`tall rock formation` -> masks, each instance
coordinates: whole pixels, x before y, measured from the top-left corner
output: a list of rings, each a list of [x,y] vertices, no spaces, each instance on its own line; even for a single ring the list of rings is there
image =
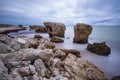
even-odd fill
[[[77,23],[74,27],[74,37],[73,42],[78,43],[87,43],[88,41],[89,35],[91,34],[92,30],[92,26],[87,24],[81,23]]]
[[[56,36],[59,37],[64,37],[65,31],[66,30],[65,25],[61,23],[51,22],[44,22],[44,24],[47,29],[49,36],[52,37]]]

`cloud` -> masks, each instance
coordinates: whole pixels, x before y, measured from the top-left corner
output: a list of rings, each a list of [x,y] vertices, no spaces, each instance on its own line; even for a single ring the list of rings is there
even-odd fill
[[[61,22],[67,25],[73,25],[79,22],[80,23],[86,23],[94,25],[119,25],[120,23],[119,24],[120,16],[119,18],[120,10],[120,6],[119,8],[120,2],[119,0],[104,0],[106,1],[96,0],[61,0],[57,1],[57,0],[21,0],[0,0],[0,12],[1,10],[0,17],[0,23],[6,23],[8,22],[12,24],[18,23],[35,24],[41,24],[45,21],[50,21]]]

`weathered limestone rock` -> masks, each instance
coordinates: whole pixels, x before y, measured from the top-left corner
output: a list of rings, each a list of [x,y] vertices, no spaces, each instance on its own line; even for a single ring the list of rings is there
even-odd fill
[[[47,76],[46,75],[47,68],[46,67],[44,63],[41,59],[37,59],[37,61],[36,59],[34,65],[37,72],[37,73],[43,77]]]
[[[99,55],[109,55],[111,51],[110,47],[107,46],[105,42],[101,42],[103,43],[98,43],[88,44],[87,49],[88,50]]]
[[[19,73],[23,76],[28,76],[30,74],[30,70],[28,66],[24,67],[19,68],[18,72],[19,70]]]
[[[74,37],[73,42],[78,43],[87,43],[88,42],[88,38],[92,31],[92,26],[88,25],[89,24],[77,23],[74,27]]]
[[[71,54],[69,54],[64,61],[63,60],[65,70],[71,75],[74,80],[106,80],[106,79],[102,71],[101,71],[95,66],[91,63],[89,62],[76,57],[75,55]]]
[[[3,61],[4,63],[9,65],[10,62],[15,61],[33,61],[39,58],[44,59],[44,58],[49,60],[50,58],[51,56],[52,58],[52,54],[53,54],[51,49],[39,50],[41,49],[34,49],[31,48],[27,49],[22,49],[17,52],[13,53],[10,54],[5,57],[4,57]]]
[[[11,51],[10,46],[3,43],[0,43],[0,54],[5,54],[10,52]]]
[[[55,47],[55,46],[52,42],[47,39],[43,38],[42,37],[39,41],[39,45],[38,48],[43,49],[54,49]]]
[[[7,44],[7,45],[11,43],[12,38],[6,35],[2,34],[0,34],[0,42]]]
[[[52,37],[50,41],[53,42],[57,43],[61,43],[65,41],[63,40],[59,37]]]
[[[65,25],[61,23],[51,22],[44,22],[45,27],[46,27],[50,37],[58,36],[59,37],[64,37],[65,31],[66,30]]]
[[[6,80],[6,74],[8,74],[8,70],[5,66],[1,59],[0,60],[0,80]]]
[[[7,36],[5,37],[0,38],[0,43],[4,44],[6,46],[10,46],[10,53],[4,54],[0,54],[0,80],[106,80],[106,79],[103,72],[102,72],[95,66],[91,63],[80,58],[80,51],[75,50],[71,49],[59,49],[55,48],[55,47],[52,42],[51,42],[47,39],[37,37],[33,38],[22,37],[10,38],[11,39],[10,41],[8,36]],[[6,39],[8,39],[9,43],[8,44]],[[21,49],[22,48],[24,49]]]

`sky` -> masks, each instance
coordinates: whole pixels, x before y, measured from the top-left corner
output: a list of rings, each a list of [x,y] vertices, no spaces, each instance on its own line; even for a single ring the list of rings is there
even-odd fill
[[[58,22],[63,23],[68,26],[73,25],[74,25],[77,23],[85,23],[93,25],[120,25],[120,0],[0,0],[0,24],[11,24],[16,25],[20,24],[27,25],[43,25],[43,22],[49,21],[50,22]]]

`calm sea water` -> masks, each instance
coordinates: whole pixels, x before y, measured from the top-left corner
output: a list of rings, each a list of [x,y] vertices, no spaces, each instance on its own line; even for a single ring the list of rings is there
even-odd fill
[[[98,42],[106,42],[106,43],[111,49],[111,54],[108,56],[103,56],[97,55],[86,50],[86,48],[88,44],[79,44],[73,43],[74,32],[73,27],[67,27],[65,34],[64,43],[54,43],[58,48],[75,49],[80,50],[81,52],[81,58],[82,58],[91,62],[97,66],[97,67],[103,71],[108,79],[110,79],[114,76],[120,75],[120,25],[119,27],[117,26],[108,26],[104,27],[100,26],[102,27],[93,27],[93,29],[92,33],[89,37],[89,43]],[[45,38],[50,39],[48,34],[46,33],[35,33],[34,30],[30,30],[30,32],[28,28],[28,30],[20,31],[16,33],[16,32],[14,33],[10,33],[11,36],[27,36],[33,38],[35,34],[39,34],[43,36]]]

